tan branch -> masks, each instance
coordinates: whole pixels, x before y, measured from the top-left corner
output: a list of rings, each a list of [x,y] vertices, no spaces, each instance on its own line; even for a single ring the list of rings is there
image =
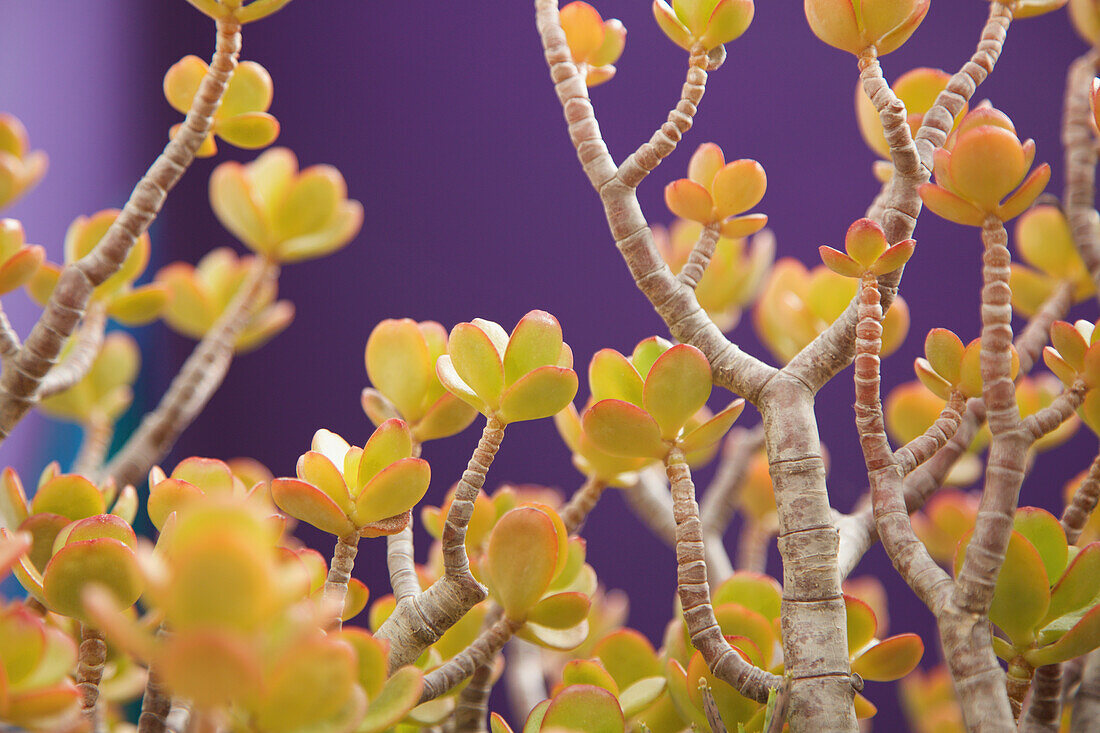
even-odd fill
[[[40,383],[53,366],[62,348],[82,317],[94,289],[119,269],[136,241],[145,232],[160,210],[168,193],[183,175],[209,131],[237,62],[241,44],[240,27],[235,21],[219,20],[217,24],[216,50],[182,127],[136,186],[122,211],[101,240],[89,254],[65,267],[43,313],[20,350],[10,361],[0,377],[0,440],[4,439],[34,403]]]
[[[452,733],[487,733],[486,722],[489,698],[493,685],[494,668],[499,652],[489,664],[478,666],[470,677],[470,681],[459,694],[448,730]]]
[[[144,417],[140,425],[105,468],[103,475],[113,477],[119,486],[140,484],[152,466],[166,455],[180,435],[195,419],[221,384],[232,361],[237,337],[252,316],[256,299],[278,274],[278,264],[258,258],[253,268],[223,314],[202,339],[182,366],[155,410]]]
[[[780,687],[782,679],[756,667],[741,656],[724,637],[715,617],[712,605],[703,545],[702,528],[695,496],[695,488],[682,452],[677,448],[672,448],[666,463],[666,470],[671,487],[676,531],[677,581],[683,615],[694,647],[699,650],[714,675],[729,684],[744,696],[759,702],[766,702],[770,690]]]
[[[342,626],[342,618],[355,558],[358,550],[359,535],[354,534],[343,537],[339,537],[335,546],[333,557],[324,587],[324,601],[331,606],[335,614],[329,625],[329,631],[339,631]]]
[[[715,533],[720,535],[728,526],[737,507],[740,490],[746,477],[748,468],[753,455],[762,447],[764,440],[764,432],[762,424],[750,429],[737,427],[731,431],[723,446],[722,457],[714,478],[708,486],[703,497],[700,512],[705,536]]]
[[[1100,650],[1095,650],[1087,655],[1081,674],[1080,683],[1073,698],[1073,705],[1070,729],[1070,733],[1093,733],[1100,729]]]
[[[667,484],[659,468],[653,467],[641,471],[637,481],[634,485],[623,490],[624,497],[628,505],[657,538],[670,547],[675,546],[675,523],[672,517],[672,504]]]
[[[1100,287],[1100,218],[1095,207],[1095,181],[1097,160],[1096,139],[1090,99],[1090,94],[1100,58],[1100,51],[1092,48],[1070,65],[1067,75],[1064,102],[1062,141],[1065,159],[1064,207],[1076,247],[1094,282]]]
[[[391,670],[410,663],[475,605],[486,598],[487,590],[471,574],[465,544],[465,537],[476,499],[484,484],[487,472],[492,464],[504,436],[504,425],[493,415],[488,418],[477,446],[458,484],[446,518],[442,536],[442,551],[445,572],[427,590],[402,599],[375,635],[390,642],[389,663]]]
[[[1056,321],[1065,318],[1071,307],[1074,288],[1071,282],[1063,281],[1058,283],[1054,291],[1031,318],[1015,340],[1015,345],[1020,361],[1020,373],[1027,374],[1040,359],[1043,347],[1047,344],[1051,325]]]
[[[105,307],[99,303],[93,303],[88,309],[76,334],[73,348],[64,360],[53,368],[42,380],[36,399],[43,399],[65,391],[74,386],[86,376],[103,345],[106,321]]]
[[[768,550],[775,532],[769,527],[764,526],[758,522],[746,519],[737,537],[736,566],[737,571],[747,571],[757,573],[766,573]]]
[[[479,666],[491,666],[493,659],[506,643],[525,622],[505,616],[494,623],[480,634],[468,647],[444,664],[425,675],[423,689],[420,699],[420,704],[434,699],[448,691],[472,675]]]
[[[81,623],[81,640],[78,652],[76,679],[76,686],[81,698],[81,714],[92,729],[98,726],[98,721],[102,713],[97,706],[100,693],[99,686],[102,678],[106,660],[106,646],[102,632],[83,623]]]
[[[1100,454],[1093,461],[1088,470],[1087,474],[1075,492],[1070,502],[1065,508],[1061,518],[1061,523],[1066,533],[1067,541],[1071,544],[1076,544],[1092,513],[1100,500]]]
[[[412,526],[410,526],[401,532],[387,537],[387,563],[391,585],[395,599],[398,603],[405,599],[417,595],[421,590],[418,576],[415,569]]]
[[[560,514],[568,534],[573,535],[577,534],[584,523],[587,517],[598,501],[606,487],[606,483],[590,475],[580,488],[576,490]]]
[[[1057,733],[1060,729],[1062,706],[1062,673],[1060,664],[1039,667],[1034,674],[1034,688],[1019,728],[1020,733]]]
[[[720,233],[720,224],[712,223],[704,226],[690,253],[687,261],[676,277],[689,287],[695,289],[702,278],[713,256]]]
[[[678,103],[669,113],[666,122],[656,131],[648,142],[642,145],[624,161],[617,171],[618,178],[632,188],[637,188],[641,181],[660,164],[662,160],[673,152],[684,134],[690,130],[699,104],[705,92],[708,58],[701,46],[691,50],[688,70]]]
[[[110,445],[114,433],[111,421],[101,416],[96,416],[83,425],[83,439],[72,468],[72,473],[90,477],[95,476],[101,467]]]

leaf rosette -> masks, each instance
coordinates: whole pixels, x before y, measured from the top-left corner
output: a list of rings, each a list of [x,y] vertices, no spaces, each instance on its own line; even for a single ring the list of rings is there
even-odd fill
[[[583,73],[588,87],[596,86],[610,80],[615,73],[614,64],[622,54],[625,44],[626,30],[618,19],[603,20],[598,11],[586,2],[575,0],[560,9],[560,20],[573,61]]]
[[[1015,310],[1028,317],[1033,316],[1054,293],[1061,282],[1073,285],[1073,302],[1080,302],[1095,294],[1095,285],[1073,243],[1072,233],[1066,216],[1059,207],[1050,205],[1035,205],[1018,218],[1015,231],[1015,248],[1027,266],[1020,263],[1012,263],[1009,285],[1012,291],[1012,304]]]
[[[44,619],[20,602],[0,606],[0,718],[7,723],[33,730],[57,730],[68,729],[80,707],[80,694],[67,674],[76,666],[77,648],[71,638],[58,627],[45,623]]]
[[[654,0],[652,8],[657,24],[669,39],[682,48],[690,52],[697,47],[708,52],[739,37],[747,30],[753,19],[755,10],[753,0],[672,0],[671,5],[663,0]]]
[[[878,277],[898,269],[908,261],[914,252],[915,244],[914,239],[908,239],[891,246],[887,242],[882,227],[876,222],[866,217],[851,224],[845,235],[845,253],[824,245],[819,248],[819,253],[826,267],[838,274],[850,278],[861,278],[868,275]]]
[[[728,238],[741,238],[757,232],[767,224],[767,216],[762,214],[743,214],[760,203],[766,191],[767,182],[764,168],[755,160],[743,159],[726,163],[723,151],[715,143],[705,143],[698,148],[689,162],[688,177],[669,183],[665,190],[665,201],[671,212],[683,219],[720,227],[721,234]]]
[[[29,138],[25,127],[19,119],[10,114],[0,112],[0,208],[7,206],[23,196],[40,181],[45,174],[48,163],[47,155],[41,150],[30,151]]]
[[[29,245],[25,243],[25,234],[21,223],[14,219],[5,218],[0,220],[0,295],[8,293],[28,283],[37,272],[44,260],[45,254],[44,248],[39,245]]]
[[[930,6],[930,0],[804,0],[804,12],[813,33],[821,40],[831,46],[858,56],[869,52],[879,57],[895,50],[905,43],[923,20]]]

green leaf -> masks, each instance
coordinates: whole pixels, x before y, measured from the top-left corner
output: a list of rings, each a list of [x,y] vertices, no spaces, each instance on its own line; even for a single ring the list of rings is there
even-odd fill
[[[388,420],[379,425],[363,448],[357,467],[357,486],[352,489],[353,496],[384,469],[398,461],[412,456],[412,436],[408,426],[403,420]]]
[[[430,467],[426,461],[416,458],[406,458],[397,461],[386,467],[367,483],[355,501],[354,519],[362,526],[405,513],[414,507],[423,497],[427,491],[430,481]]]
[[[513,730],[499,714],[494,712],[490,716],[490,727],[491,733],[513,733]]]
[[[624,716],[630,718],[640,713],[657,700],[663,694],[667,687],[667,680],[662,676],[652,676],[643,678],[622,690],[618,697]]]
[[[564,592],[548,596],[539,601],[531,610],[528,616],[529,620],[549,628],[564,629],[572,627],[578,624],[586,618],[591,604],[590,599],[584,594],[577,592]]]
[[[919,636],[910,633],[893,636],[871,647],[852,662],[852,671],[871,681],[891,681],[896,680],[910,673],[918,664],[923,654],[924,646]]]
[[[723,438],[743,411],[745,403],[744,399],[737,399],[713,417],[692,430],[681,439],[680,446],[684,453],[687,454],[713,446]]]
[[[366,369],[371,383],[395,405],[405,419],[415,422],[423,416],[422,399],[434,378],[434,364],[430,358],[427,344],[416,322],[409,319],[394,320],[390,319],[381,322],[373,329],[368,339],[365,352]]]
[[[613,695],[618,696],[619,688],[611,676],[598,660],[574,659],[566,663],[562,671],[562,681],[564,685],[592,685],[608,691]]]
[[[119,540],[105,538],[71,543],[60,549],[48,563],[42,577],[42,585],[48,607],[58,613],[85,621],[82,591],[90,584],[102,585],[110,591],[120,606],[127,607],[134,603],[142,593],[143,582],[132,550]]]
[[[622,711],[614,696],[606,690],[590,685],[574,685],[565,688],[552,699],[542,720],[541,729],[557,728],[588,733],[622,733],[625,729],[625,722]]]
[[[1036,667],[1065,661],[1087,654],[1100,645],[1100,606],[1096,606],[1084,615],[1072,628],[1051,645],[1025,652],[1024,657],[1031,664]]]
[[[537,704],[528,715],[523,728],[523,733],[537,733],[540,728],[547,709],[551,701],[548,699]]]
[[[874,638],[877,630],[877,619],[871,607],[863,601],[845,594],[844,598],[847,622],[847,633],[849,656],[854,656],[864,649]]]
[[[729,603],[736,603],[763,615],[767,619],[774,621],[779,618],[781,605],[781,588],[775,579],[767,575],[744,571],[738,571],[719,586],[713,593],[712,603],[715,607]]]
[[[709,363],[701,351],[687,344],[678,344],[667,351],[656,360],[646,377],[643,392],[643,406],[657,423],[665,440],[674,439],[689,419],[705,405],[712,389],[712,377]]]
[[[644,410],[622,400],[608,399],[597,402],[584,412],[582,419],[583,431],[597,448],[613,455],[631,457],[663,458],[670,448],[661,440],[661,432],[656,421]]]
[[[1068,545],[1065,534],[1058,519],[1045,510],[1033,507],[1020,507],[1015,514],[1013,529],[1025,537],[1035,548],[1042,559],[1048,578],[1052,581],[1060,577],[1065,569],[1068,555]]]
[[[1100,590],[1100,542],[1094,542],[1081,549],[1069,565],[1062,576],[1051,590],[1051,602],[1043,625],[1082,608],[1095,598]]]
[[[521,319],[513,330],[503,357],[505,384],[511,385],[529,373],[540,367],[557,364],[563,345],[561,328],[556,318],[545,311],[533,310]]]
[[[602,639],[593,649],[594,656],[598,657],[621,689],[625,689],[642,679],[662,675],[661,665],[652,646],[646,637],[633,629],[624,628],[613,632]]]
[[[577,392],[578,382],[575,372],[571,369],[554,366],[541,366],[527,373],[514,384],[505,390],[500,405],[500,417],[507,423],[546,418],[558,413],[569,404]]]
[[[456,372],[466,385],[493,410],[498,409],[505,382],[501,356],[490,337],[481,329],[471,323],[459,323],[451,332],[448,347],[450,358]]]
[[[605,399],[619,399],[641,407],[642,401],[643,381],[633,364],[620,353],[612,349],[602,349],[595,354],[590,363],[588,376],[591,396],[594,401]]]
[[[356,531],[356,527],[350,520],[344,510],[327,495],[309,483],[294,479],[281,478],[271,481],[271,498],[282,511],[323,531],[338,537],[345,536]],[[163,509],[157,509],[160,520],[158,527],[162,526],[167,515]],[[152,495],[150,502],[152,512]]]
[[[407,666],[401,668],[388,679],[379,696],[370,701],[366,714],[356,729],[357,733],[381,733],[399,722],[418,702],[423,686],[423,673],[415,667]]]
[[[514,619],[523,619],[544,594],[556,571],[558,558],[558,533],[547,513],[531,507],[520,507],[506,513],[497,523],[490,536],[485,569],[491,579],[491,588],[503,607],[506,615]]]

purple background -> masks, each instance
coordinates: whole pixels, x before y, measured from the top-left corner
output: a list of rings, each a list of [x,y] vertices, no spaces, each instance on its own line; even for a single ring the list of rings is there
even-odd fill
[[[294,325],[269,345],[236,361],[224,386],[165,463],[170,466],[185,455],[255,456],[279,475],[289,475],[316,428],[327,427],[362,445],[372,429],[359,407],[365,341],[373,325],[388,316],[438,320],[446,326],[480,316],[510,327],[528,310],[542,307],[558,316],[581,370],[599,347],[629,351],[639,339],[666,330],[632,282],[606,231],[602,210],[575,160],[542,57],[530,2],[460,5],[299,0],[271,19],[245,28],[243,57],[263,63],[275,79],[274,113],[283,125],[279,143],[295,150],[302,164],[333,163],[345,174],[350,194],[366,206],[364,230],[346,250],[325,259],[285,268],[280,289],[299,309]],[[159,86],[166,67],[188,52],[210,57],[212,24],[181,0],[169,3],[40,1],[31,5],[0,1],[0,108],[22,117],[34,144],[51,154],[51,171],[30,197],[5,213],[24,220],[30,241],[43,243],[56,261],[65,227],[73,217],[120,204],[179,116],[164,102]],[[727,65],[712,75],[694,130],[639,192],[651,223],[668,223],[662,186],[684,175],[689,154],[702,142],[717,141],[729,158],[755,157],[768,172],[768,192],[758,210],[768,214],[782,254],[815,265],[818,244],[841,245],[846,226],[861,215],[879,186],[869,173],[872,160],[854,125],[855,59],[814,39],[796,2],[760,2],[750,31],[728,47]],[[1015,23],[997,70],[978,92],[1009,114],[1054,170],[1051,192],[1060,193],[1063,170],[1058,131],[1065,66],[1085,49],[1062,13]],[[643,0],[605,0],[596,5],[605,17],[619,17],[630,32],[616,79],[592,92],[610,152],[620,161],[659,125],[678,96],[687,56],[660,34]],[[901,287],[913,313],[907,346],[883,365],[887,386],[913,379],[910,365],[930,327],[949,326],[966,339],[978,336],[979,245],[976,231],[945,223],[928,213],[917,228],[918,251]],[[615,492],[609,492],[586,525],[589,559],[607,586],[625,589],[633,600],[629,622],[656,642],[673,609],[673,555],[640,526]],[[209,211],[205,186],[216,161],[255,157],[224,146],[217,160],[196,162],[153,228],[154,271],[172,259],[195,261],[210,248],[234,243]],[[989,4],[939,1],[908,45],[883,60],[888,79],[920,64],[955,70],[973,50]],[[488,480],[541,483],[570,491],[581,483],[550,421],[513,425]],[[852,420],[850,371],[822,391],[818,409],[833,465],[829,484],[834,506],[847,511],[866,484]],[[1092,434],[1080,433],[1069,446],[1039,457],[1021,502],[1057,509],[1063,481],[1086,465],[1097,446]],[[76,434],[29,417],[0,455],[30,478],[52,455],[64,459],[75,451]],[[136,401],[151,407],[192,345],[156,325],[139,331],[147,368]],[[928,642],[927,662],[939,660],[931,618],[875,549],[862,569],[882,575],[892,599],[891,632],[918,630]],[[426,503],[436,504],[460,473],[478,437],[474,429],[424,449],[435,474]],[[378,596],[387,592],[382,541],[364,542],[356,572]],[[871,683],[866,693],[879,707],[883,727],[898,719],[894,692]],[[746,320],[732,338],[752,353],[770,360]],[[24,333],[32,318],[20,294],[4,304]],[[312,537],[315,546],[328,554],[332,538]],[[750,408],[741,424],[759,421]],[[49,430],[56,440],[30,439]],[[1079,317],[1096,317],[1088,304]]]

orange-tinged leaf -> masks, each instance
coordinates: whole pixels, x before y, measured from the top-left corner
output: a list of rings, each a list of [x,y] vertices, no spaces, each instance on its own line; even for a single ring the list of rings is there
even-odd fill
[[[593,650],[593,655],[599,659],[621,689],[625,689],[641,679],[661,675],[661,666],[652,645],[643,635],[632,629],[624,628],[615,631],[601,639]]]
[[[78,708],[81,697],[76,687],[70,681],[66,680],[56,685],[43,689],[29,691],[11,695],[5,714],[5,720],[17,726],[36,727],[43,723],[59,722],[69,714],[75,713]]]
[[[502,358],[506,384],[511,385],[537,368],[557,364],[563,345],[561,328],[556,318],[545,311],[533,310],[528,313],[518,322],[509,339]]]
[[[565,688],[551,700],[542,719],[541,729],[550,729],[559,728],[590,733],[624,733],[625,723],[622,712],[615,697],[605,689],[591,685],[574,685]]]
[[[590,63],[595,67],[590,69],[589,80],[589,86],[593,85],[591,78],[592,72],[601,67],[606,67],[613,75],[614,67],[609,66],[619,59],[625,46],[626,30],[622,23],[616,19],[610,19],[603,22],[604,35],[602,45],[590,56]]]
[[[1094,542],[1082,549],[1073,559],[1061,577],[1051,590],[1051,600],[1044,624],[1085,607],[1100,591],[1100,543]]]
[[[14,469],[8,466],[0,474],[0,527],[13,531],[27,518],[28,514],[27,498],[22,483]]]
[[[0,267],[0,294],[6,294],[26,284],[37,272],[44,261],[45,251],[41,246],[31,245],[23,248],[6,260]]]
[[[169,514],[194,501],[201,499],[204,495],[202,491],[189,483],[174,479],[164,479],[151,487],[147,506],[147,510],[150,520],[158,530],[162,530]]]
[[[499,416],[507,423],[545,418],[558,413],[568,405],[576,394],[578,387],[577,375],[573,370],[554,366],[542,366],[528,373],[507,389],[502,396]]]
[[[343,513],[351,514],[353,503],[343,475],[338,465],[333,462],[334,456],[327,456],[317,450],[311,450],[299,457],[296,468],[298,477],[328,496]],[[323,450],[324,446],[319,446],[315,435],[314,446]],[[339,466],[343,465],[342,457]]]
[[[460,432],[470,425],[478,414],[477,410],[473,408],[450,393],[445,393],[433,403],[423,417],[413,426],[413,433],[416,439],[421,442],[448,437]]]
[[[372,699],[364,717],[356,729],[360,733],[380,733],[391,728],[404,718],[417,704],[423,688],[423,673],[415,667],[407,666],[399,669],[388,679],[378,697]]]
[[[731,239],[737,239],[749,236],[761,230],[767,224],[768,218],[765,214],[753,214],[735,217],[722,223],[721,228],[721,236]]]
[[[265,112],[250,112],[222,119],[217,122],[215,128],[217,136],[236,147],[247,150],[260,149],[272,144],[278,137],[280,130],[280,125],[275,117]]]
[[[585,684],[595,686],[606,690],[617,697],[619,689],[614,680],[598,660],[574,659],[566,663],[562,671],[562,682],[565,686]]]
[[[588,61],[603,43],[604,29],[601,15],[588,3],[577,0],[561,8],[559,18],[574,61],[578,63]]]
[[[1018,189],[1009,196],[997,209],[997,216],[1004,222],[1022,214],[1038,197],[1045,189],[1050,180],[1051,172],[1050,166],[1046,162],[1035,169]]]
[[[1088,348],[1088,344],[1078,329],[1064,321],[1056,321],[1050,328],[1051,344],[1065,362],[1076,371],[1080,371],[1083,366],[1085,354]]]
[[[874,717],[877,713],[877,707],[861,694],[857,693],[854,700],[854,707],[857,720],[866,720]]]
[[[754,5],[752,0],[720,0],[712,13],[705,33],[701,39],[703,46],[708,50],[732,41],[741,36],[750,25],[754,15]]]
[[[54,552],[71,543],[107,538],[119,541],[132,550],[136,550],[137,544],[136,535],[130,525],[120,517],[112,514],[104,514],[73,522],[62,530],[55,539],[54,546]]]
[[[164,78],[163,89],[166,99],[173,108],[182,114],[187,113],[208,67],[198,56],[188,55],[170,67]]]
[[[898,243],[888,248],[871,266],[870,270],[875,276],[880,276],[896,270],[908,262],[915,250],[915,240],[909,239]]]
[[[120,541],[112,539],[98,539],[71,543],[62,548],[52,557],[43,574],[42,585],[47,605],[58,613],[82,620],[86,619],[81,596],[83,589],[93,583],[107,587],[121,606],[125,607],[134,603],[141,594],[143,584],[132,550]]]
[[[705,30],[710,17],[716,4],[716,0],[673,0],[672,7],[678,19],[696,37],[700,37]]]
[[[564,592],[545,597],[532,608],[528,615],[529,620],[549,628],[564,629],[574,626],[584,620],[587,616],[592,601],[585,594],[577,592]]]
[[[285,193],[274,212],[272,227],[277,240],[288,240],[320,230],[336,216],[340,202],[346,200],[347,193],[345,181],[337,169],[328,165],[316,165],[302,171]]]
[[[983,210],[989,212],[994,211],[1002,198],[1018,185],[1026,172],[1025,156],[1020,142],[1012,132],[996,126],[980,126],[959,132],[951,156],[949,166],[952,182],[959,194]]]
[[[314,637],[294,645],[272,665],[273,669],[264,681],[263,700],[258,707],[257,721],[262,730],[281,733],[290,733],[342,717],[341,713],[353,699],[358,669],[354,653],[350,647],[323,637]]]
[[[984,219],[983,212],[967,201],[955,194],[935,184],[927,183],[919,186],[919,194],[924,204],[934,213],[940,217],[959,224],[971,226],[981,226]]]
[[[344,511],[327,495],[309,483],[293,479],[281,479],[272,480],[271,489],[272,498],[278,507],[289,515],[336,536],[345,536],[355,531],[355,526]]]
[[[589,383],[592,400],[619,399],[641,407],[642,401],[643,381],[633,364],[620,353],[612,349],[602,349],[593,356],[589,368]]]
[[[273,243],[259,203],[253,195],[243,166],[234,162],[227,162],[218,166],[211,175],[209,190],[209,198],[215,214],[223,226],[244,243],[254,250],[265,253],[274,254],[269,251]]]
[[[714,175],[712,191],[714,204],[717,210],[718,218],[722,219],[740,214],[757,205],[763,197],[766,190],[767,181],[764,169],[757,161],[749,159],[741,159],[728,163]],[[732,0],[722,0],[722,4],[732,7]]]
[[[87,479],[74,473],[57,477],[48,481],[40,487],[31,501],[30,510],[31,514],[47,513],[60,515],[72,520],[82,519],[91,516],[102,514],[107,510],[102,493]]]
[[[717,220],[713,202],[710,193],[701,185],[689,179],[680,179],[667,185],[665,189],[665,198],[666,204],[672,213],[682,218],[706,224]]]
[[[744,399],[737,399],[710,419],[692,430],[681,439],[681,448],[685,454],[701,450],[714,445],[724,437],[744,409]]]
[[[112,298],[107,310],[109,316],[124,325],[131,326],[137,326],[146,324],[158,318],[168,304],[169,294],[167,287],[159,284],[149,284],[125,293],[121,293]]]
[[[695,413],[704,406],[710,395],[712,384],[710,365],[705,356],[696,348],[686,344],[678,344],[665,352],[655,361],[646,378],[643,390],[643,406],[660,427],[662,439],[670,440],[676,437],[682,428]]]
[[[951,385],[959,382],[961,366],[964,350],[964,346],[960,338],[948,329],[937,328],[930,331],[925,341],[925,353],[929,364],[936,374],[940,376]]]
[[[427,344],[416,322],[409,319],[388,319],[379,323],[372,331],[368,339],[365,352],[365,359],[368,377],[373,385],[394,404],[407,420],[416,421],[424,415],[422,400],[434,377],[434,364],[431,360]]]
[[[1048,346],[1043,349],[1043,356],[1044,362],[1051,371],[1068,387],[1072,386],[1076,379],[1078,371],[1068,364],[1054,348]]]
[[[918,664],[923,654],[924,648],[920,637],[915,634],[908,633],[893,636],[878,643],[852,661],[852,671],[871,681],[891,681],[896,680],[910,673]]]
[[[1036,667],[1069,660],[1087,654],[1100,645],[1100,605],[1089,611],[1068,631],[1053,644],[1037,649],[1028,650],[1023,655],[1028,662]]]
[[[722,149],[716,143],[705,143],[700,145],[690,159],[688,167],[688,178],[710,191],[716,174],[726,165]]]
[[[492,411],[498,410],[505,382],[501,353],[484,330],[471,323],[460,323],[452,329],[448,346],[450,360],[457,374]]]
[[[187,482],[200,489],[207,494],[229,496],[234,490],[234,480],[232,472],[227,464],[220,460],[197,457],[191,457],[185,459],[178,464],[171,474],[171,478]]]
[[[837,2],[833,0],[805,0],[804,11],[811,29],[818,38],[827,44],[844,51],[858,55],[868,45],[861,37],[856,12],[851,2]]]
[[[490,729],[491,733],[514,733],[512,729],[503,718],[496,712],[490,714]]]
[[[14,604],[0,611],[0,676],[0,683],[5,682],[12,686],[18,686],[33,670],[39,663],[47,644],[46,628],[40,620],[25,607]]]
[[[1013,529],[1024,536],[1040,554],[1048,579],[1054,580],[1060,577],[1065,569],[1068,557],[1068,546],[1066,536],[1058,519],[1047,511],[1034,507],[1019,507],[1015,513]]]
[[[501,603],[506,615],[515,619],[523,619],[545,592],[554,576],[558,560],[558,533],[550,517],[542,511],[531,507],[520,507],[506,513],[498,522],[490,536],[486,559],[488,573],[492,580],[492,590]]]
[[[356,499],[354,518],[360,526],[401,514],[409,510],[419,502],[426,492],[430,481],[430,468],[426,461],[416,458],[406,458],[397,461],[386,467],[369,481]]]
[[[373,433],[363,448],[357,464],[357,482],[352,491],[353,496],[358,495],[359,490],[383,469],[401,459],[412,457],[412,436],[407,424],[399,418],[383,422]]]
[[[866,268],[848,255],[828,246],[823,245],[819,247],[819,254],[823,263],[832,271],[843,276],[856,278],[861,276]]]
[[[670,6],[663,0],[654,0],[652,10],[657,23],[666,36],[676,44],[686,50],[690,49],[691,41],[691,36],[688,30],[680,21]]]
[[[238,64],[231,77],[218,113],[220,120],[251,112],[265,112],[271,105],[273,94],[273,81],[264,67],[254,61],[243,61]]]
[[[1037,625],[1046,615],[1050,601],[1050,584],[1040,554],[1020,532],[1013,531],[1007,548],[1004,562],[998,575],[989,614],[990,621],[1000,627],[1015,646],[1025,648],[1031,644]],[[960,543],[955,562],[956,574],[964,561],[966,546],[972,536],[972,532],[964,536]]]
[[[849,655],[853,656],[857,654],[873,640],[877,631],[877,619],[874,612],[868,604],[863,601],[848,595],[844,595],[847,624],[847,635]]]
[[[672,347],[672,343],[660,336],[653,336],[640,341],[633,350],[630,361],[644,381],[653,365],[660,356]]]
[[[157,654],[157,668],[174,691],[191,699],[200,707],[217,707],[255,695],[260,687],[262,672],[260,662],[244,640],[228,632],[210,629],[170,635]]]
[[[757,710],[759,704],[742,696],[728,684],[717,679],[708,668],[700,653],[696,651],[690,659],[687,670],[688,691],[689,697],[696,709],[702,711],[703,701],[699,683],[704,680],[717,706],[720,717],[730,725],[747,722]],[[745,639],[727,639],[743,657],[748,658],[747,654],[737,646],[737,642],[745,644]]]
[[[599,449],[616,456],[662,458],[668,453],[668,446],[662,441],[660,428],[656,422],[647,412],[636,406],[620,400],[609,399],[600,401],[590,407],[582,416],[583,432]]]

